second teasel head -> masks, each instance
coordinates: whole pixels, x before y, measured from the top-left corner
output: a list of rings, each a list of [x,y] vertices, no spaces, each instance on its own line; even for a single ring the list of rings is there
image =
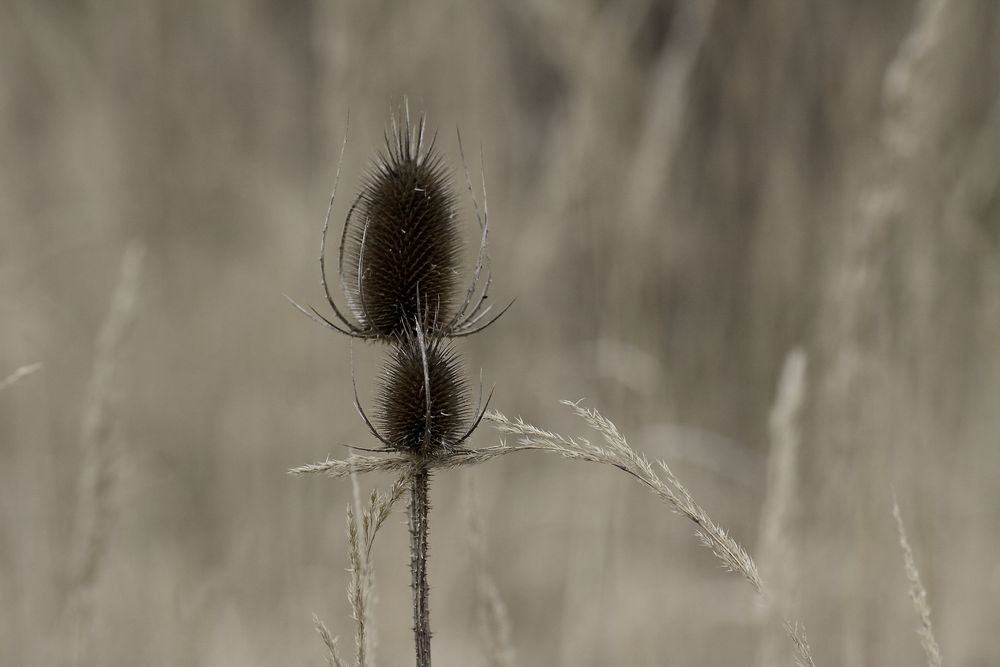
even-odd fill
[[[348,308],[340,309],[331,295],[326,271],[325,254],[329,215],[323,230],[320,265],[323,288],[336,318],[326,318],[315,309],[298,308],[327,327],[357,338],[392,342],[417,320],[428,321],[428,333],[453,338],[481,331],[504,312],[487,319],[493,307],[486,302],[491,281],[487,251],[488,217],[485,200],[481,216],[475,197],[473,203],[480,230],[480,247],[469,285],[461,285],[463,244],[452,175],[435,148],[435,137],[428,138],[424,116],[413,124],[405,101],[397,117],[392,117],[384,148],[370,166],[346,218],[340,245],[338,271]]]
[[[418,324],[405,329],[392,347],[378,382],[373,419],[357,406],[373,435],[388,448],[426,456],[460,447],[477,427],[486,409],[472,408],[469,388],[464,376],[460,359],[448,341],[436,335],[425,335],[423,326]]]

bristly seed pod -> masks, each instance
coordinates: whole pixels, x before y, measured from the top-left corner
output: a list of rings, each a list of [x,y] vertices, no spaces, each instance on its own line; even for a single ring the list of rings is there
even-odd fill
[[[463,374],[460,359],[447,341],[437,336],[425,337],[421,328],[408,327],[394,345],[378,383],[375,418],[380,429],[372,432],[389,448],[428,455],[460,446],[472,432],[481,418],[479,411],[473,412],[469,400],[469,390]]]
[[[314,308],[296,307],[320,324],[353,337],[391,342],[417,319],[428,322],[431,334],[454,338],[479,332],[501,316],[511,304],[487,320],[493,306],[487,304],[491,280],[487,253],[488,225],[484,178],[482,215],[474,195],[473,202],[481,233],[479,253],[468,288],[463,291],[459,285],[462,245],[450,172],[434,148],[435,137],[425,144],[426,122],[423,116],[413,126],[406,101],[386,134],[386,147],[369,168],[346,220],[340,244],[339,274],[351,317],[343,312],[332,297],[326,273],[326,237],[336,192],[336,184],[324,224],[320,254],[321,280],[327,300],[337,321],[326,318]],[[466,181],[473,192],[466,169]],[[459,149],[465,159],[459,136]]]
[[[366,175],[359,195],[347,218],[341,250],[344,286],[350,308],[362,326],[381,338],[398,335],[419,316],[420,303],[435,312],[439,321],[448,321],[456,310],[462,246],[458,229],[450,174],[431,144],[424,146],[424,120],[420,120],[419,131],[411,131],[408,118],[401,124],[394,123],[394,136],[386,138],[386,152],[380,153]]]

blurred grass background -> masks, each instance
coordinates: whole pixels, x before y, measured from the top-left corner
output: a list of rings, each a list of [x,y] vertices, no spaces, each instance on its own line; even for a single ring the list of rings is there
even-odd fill
[[[797,493],[787,533],[796,564],[795,604],[820,665],[904,665],[922,660],[891,516],[891,484],[896,488],[930,599],[947,664],[977,667],[1000,663],[1000,486],[1000,344],[1000,6],[992,0],[620,0],[484,2],[18,2],[0,4],[0,378],[31,361],[45,366],[0,395],[0,665],[320,665],[323,650],[309,620],[315,611],[349,643],[344,517],[350,484],[285,476],[285,469],[371,442],[352,407],[348,343],[294,313],[282,294],[319,306],[318,238],[349,108],[351,124],[335,224],[402,96],[427,114],[462,185],[454,128],[486,152],[496,299],[518,301],[497,325],[460,345],[470,364],[497,385],[494,407],[556,431],[581,432],[556,400],[585,397],[652,458],[665,457],[712,515],[753,551],[767,488],[768,418],[785,355],[799,345],[808,357]],[[622,474],[528,453],[470,470],[482,506],[490,569],[509,607],[521,665],[727,665],[752,663],[762,639],[749,589],[700,550],[687,526]],[[444,665],[485,665],[476,644],[472,576],[459,472],[436,476],[430,570],[435,661]],[[379,657],[388,666],[412,661],[406,539],[399,512],[376,543]],[[123,269],[136,295],[118,336],[108,332]],[[363,400],[380,351],[355,344]],[[470,253],[477,229],[462,187]],[[485,425],[473,444],[497,439]]]

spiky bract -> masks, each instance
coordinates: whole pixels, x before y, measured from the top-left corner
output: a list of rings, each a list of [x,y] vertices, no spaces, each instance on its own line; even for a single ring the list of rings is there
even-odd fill
[[[393,348],[380,378],[376,399],[375,421],[379,424],[381,437],[390,448],[427,454],[456,447],[466,438],[473,417],[469,400],[469,391],[461,369],[461,362],[449,343],[437,336],[426,339],[407,330]]]
[[[393,136],[387,136],[385,152],[380,153],[366,174],[360,193],[347,218],[342,245],[342,277],[349,306],[362,327],[372,337],[385,338],[399,334],[417,318],[424,319],[423,308],[436,314],[436,321],[449,322],[457,309],[462,245],[458,227],[451,176],[432,145],[424,146],[424,120],[412,129],[407,115],[393,126]]]

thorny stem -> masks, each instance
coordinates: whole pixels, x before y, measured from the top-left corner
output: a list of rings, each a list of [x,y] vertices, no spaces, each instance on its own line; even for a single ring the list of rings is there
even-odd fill
[[[413,593],[414,635],[417,667],[430,667],[431,663],[429,609],[429,592],[427,576],[429,492],[430,471],[426,465],[419,465],[415,468],[411,481],[411,494],[409,512],[411,586]]]

